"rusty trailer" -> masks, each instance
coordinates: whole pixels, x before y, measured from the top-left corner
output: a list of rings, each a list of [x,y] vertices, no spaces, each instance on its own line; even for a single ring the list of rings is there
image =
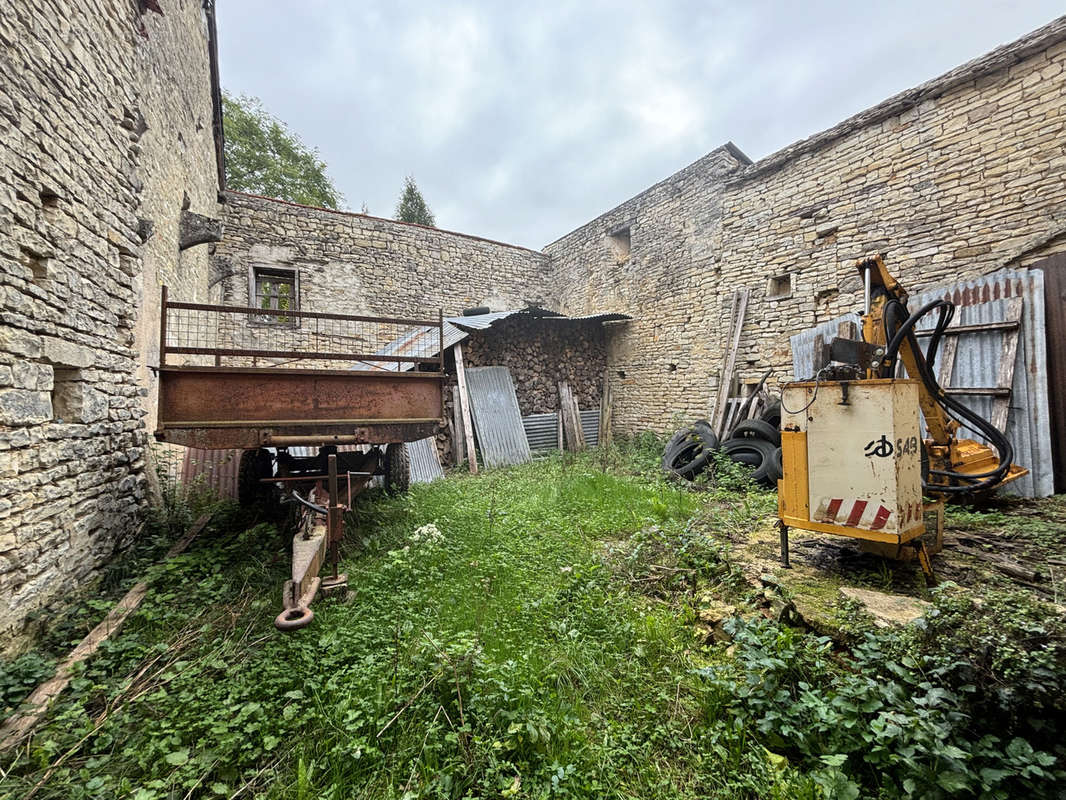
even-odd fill
[[[328,592],[346,589],[346,577],[337,573],[344,512],[375,476],[384,476],[386,488],[406,489],[408,475],[405,443],[435,435],[444,420],[444,348],[442,311],[435,320],[366,316],[303,311],[279,306],[276,297],[256,308],[169,301],[166,287],[162,288],[156,439],[172,444],[203,449],[242,449],[237,487],[241,503],[286,504],[296,510],[292,551],[292,576],[283,589],[283,610],[275,622],[279,629],[290,630],[307,625],[314,616],[309,607],[320,589]],[[318,575],[328,558],[333,574],[322,580]]]

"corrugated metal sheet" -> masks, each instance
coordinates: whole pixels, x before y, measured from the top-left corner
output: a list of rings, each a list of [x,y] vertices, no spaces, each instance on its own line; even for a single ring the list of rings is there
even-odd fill
[[[531,452],[544,452],[558,449],[557,419],[558,411],[541,414],[527,415],[521,419]],[[599,409],[580,411],[582,429],[587,446],[594,447],[598,445],[599,420]]]
[[[433,326],[412,328],[377,352],[381,355],[399,355],[433,357],[439,352],[440,335],[437,328]],[[409,371],[416,365],[412,362],[401,363],[393,362],[377,362],[369,361],[355,365],[352,369],[363,370]],[[459,342],[468,337],[468,333],[451,324],[446,320],[443,326],[444,349],[446,351]]]
[[[853,322],[861,329],[861,317],[853,312],[820,324],[790,337],[793,366],[793,379],[798,380],[807,380],[814,377],[813,347],[816,337],[821,335],[826,344],[839,335],[840,324],[844,322]]]
[[[615,312],[602,312],[586,315],[572,317],[534,307],[498,312],[480,315],[455,317],[447,317],[447,322],[469,330],[485,330],[500,321],[515,315],[527,315],[538,319],[564,321],[611,321],[632,319],[629,315]]]
[[[1023,301],[1020,334],[1016,357],[1006,433],[1015,449],[1014,462],[1030,469],[1030,474],[1008,486],[1002,491],[1028,497],[1046,497],[1054,492],[1054,473],[1052,457],[1047,378],[1043,273],[1038,270],[1003,270],[983,277],[922,293],[908,301],[908,307],[914,311],[933,299],[944,298],[954,302],[957,308],[953,325],[970,325],[1004,321],[1009,298],[1021,297]],[[1005,336],[1003,330],[961,335],[950,386],[955,388],[991,387],[995,385]],[[991,415],[993,398],[986,396],[957,396],[958,400],[987,420]],[[981,440],[974,432],[966,430],[964,436]]]
[[[530,449],[526,439],[512,377],[505,366],[467,368],[466,373],[475,433],[484,464],[488,467],[493,467],[528,462],[531,458]]]
[[[237,499],[237,480],[241,450],[205,450],[194,448],[186,448],[182,462],[181,481],[187,488],[195,483],[216,491],[221,498]]]
[[[599,409],[579,411],[581,419],[581,425],[586,445],[589,447],[595,447],[598,443],[599,421]]]
[[[557,421],[558,417],[558,412],[528,415],[522,418],[523,427],[529,447],[532,452],[544,452],[558,449]]]
[[[1023,297],[1022,323],[1006,432],[1015,449],[1015,462],[1030,469],[1030,474],[1002,490],[1030,497],[1043,497],[1053,493],[1053,472],[1049,420],[1043,285],[1043,274],[1036,270],[1003,270],[992,274],[913,295],[907,302],[912,312],[933,299],[946,298],[957,304],[954,326],[1003,321],[1008,297]],[[985,332],[960,336],[951,387],[990,387],[995,385],[1003,339],[1003,331]],[[798,381],[813,377],[813,342],[820,333],[828,343],[836,335],[841,321],[857,321],[856,314],[847,314],[792,336],[793,375]],[[992,398],[985,396],[964,396],[957,398],[986,419],[991,415]],[[977,438],[973,432],[966,430],[964,436]],[[919,339],[925,347],[927,336]],[[932,319],[923,327],[932,327]]]
[[[407,444],[409,454],[411,483],[429,483],[444,476],[443,470],[440,463],[435,437],[429,437]]]

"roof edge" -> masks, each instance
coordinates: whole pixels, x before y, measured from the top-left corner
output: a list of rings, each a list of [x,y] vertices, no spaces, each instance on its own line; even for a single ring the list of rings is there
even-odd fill
[[[732,177],[728,182],[735,185],[778,169],[794,159],[827,146],[855,131],[900,114],[926,101],[940,96],[965,83],[1008,68],[1061,42],[1066,40],[1066,16],[1061,16],[1049,23],[1011,42],[999,46],[938,76],[895,95],[846,119],[834,126],[797,141],[761,159]]]
[[[349,217],[356,217],[374,221],[415,228],[458,237],[523,251],[546,257],[543,252],[522,246],[465,233],[425,225],[369,215],[361,213],[308,205],[286,200],[250,193],[226,189],[223,195],[247,198],[285,205],[312,211]]]
[[[596,216],[584,223],[570,230],[544,246],[543,251],[578,231],[612,214],[625,205],[652,192],[690,170],[719,154],[726,153],[746,167],[752,164],[751,159],[745,154],[730,140],[715,148],[671,174],[617,204],[608,210]]]

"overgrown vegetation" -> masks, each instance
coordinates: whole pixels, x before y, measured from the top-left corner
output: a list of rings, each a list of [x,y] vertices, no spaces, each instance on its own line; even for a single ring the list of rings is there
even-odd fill
[[[212,531],[179,558],[147,569],[152,590],[127,627],[89,662],[28,746],[4,757],[2,796],[88,797],[443,798],[489,797],[734,798],[1053,796],[1062,775],[1062,625],[1043,608],[1008,594],[975,600],[961,589],[944,589],[926,626],[885,632],[856,621],[850,648],[761,618],[762,590],[750,586],[730,560],[730,543],[772,515],[775,498],[724,469],[698,490],[665,481],[657,468],[662,443],[640,436],[610,449],[416,487],[407,498],[366,497],[354,517],[344,564],[352,589],[346,600],[319,600],[312,627],[284,636],[271,628],[287,563],[274,528],[223,508]],[[739,615],[723,624],[736,641],[718,645],[693,625],[708,598],[729,602]]]

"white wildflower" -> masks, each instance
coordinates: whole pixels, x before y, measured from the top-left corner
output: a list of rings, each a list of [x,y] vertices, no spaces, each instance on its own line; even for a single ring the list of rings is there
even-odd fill
[[[432,523],[421,526],[414,531],[411,537],[411,541],[415,543],[437,544],[444,540],[444,534]]]

